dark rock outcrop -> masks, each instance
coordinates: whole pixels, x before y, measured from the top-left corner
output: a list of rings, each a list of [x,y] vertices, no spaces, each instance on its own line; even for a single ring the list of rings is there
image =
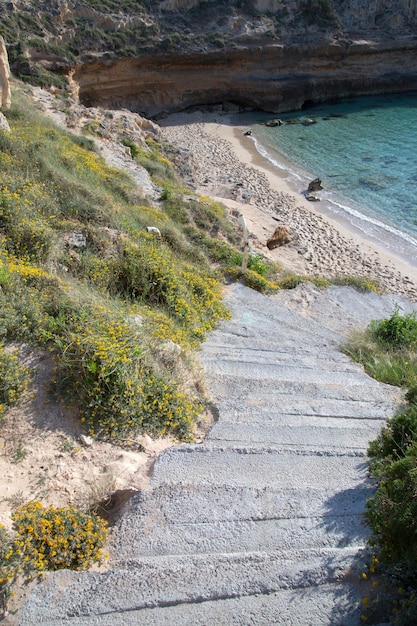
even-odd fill
[[[319,191],[323,189],[321,182],[322,184],[322,182],[320,178],[316,178],[309,183],[308,188],[308,192],[310,192]]]

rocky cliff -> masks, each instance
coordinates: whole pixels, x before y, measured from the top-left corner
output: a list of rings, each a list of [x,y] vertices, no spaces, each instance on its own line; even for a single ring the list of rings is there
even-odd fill
[[[323,100],[360,94],[383,93],[417,89],[417,40],[415,36],[417,21],[417,0],[262,0],[145,0],[140,4],[132,0],[83,0],[43,0],[35,3],[28,0],[0,1],[0,34],[6,39],[13,73],[44,85],[58,76],[74,79],[82,102],[87,104],[128,107],[148,115],[156,115],[198,105],[230,102],[275,112],[297,108]]]
[[[369,94],[409,91],[417,88],[417,41],[381,42],[335,42],[330,43],[271,45],[219,52],[146,56],[135,58],[88,62],[78,66],[74,77],[79,86],[80,98],[84,104],[112,108],[125,107],[151,117],[200,105],[222,103],[226,111],[231,103],[272,112],[300,109],[311,104],[335,98]]]

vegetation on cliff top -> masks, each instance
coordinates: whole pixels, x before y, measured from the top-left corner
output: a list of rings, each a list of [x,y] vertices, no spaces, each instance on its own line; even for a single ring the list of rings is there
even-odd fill
[[[37,85],[63,84],[70,69],[76,61],[101,56],[133,56],[181,51],[204,52],[246,45],[248,33],[255,40],[260,37],[272,41],[287,31],[304,31],[314,28],[325,31],[334,30],[339,24],[337,15],[330,0],[315,0],[294,2],[290,11],[286,3],[278,4],[274,12],[261,12],[251,0],[238,0],[214,2],[198,2],[190,8],[179,8],[173,11],[165,9],[162,0],[158,2],[125,0],[121,3],[110,0],[86,0],[65,5],[49,0],[16,6],[11,11],[8,3],[0,3],[0,34],[5,38],[13,74]],[[236,28],[236,23],[241,23],[242,28]]]

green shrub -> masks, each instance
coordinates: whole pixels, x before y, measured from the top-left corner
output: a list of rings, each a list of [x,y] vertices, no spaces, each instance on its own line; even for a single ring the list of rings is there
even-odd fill
[[[265,278],[269,274],[270,268],[266,261],[265,257],[259,254],[250,254],[248,258],[248,263],[247,267],[254,272],[259,275]]]
[[[152,235],[143,234],[137,243],[126,240],[122,243],[123,251],[114,269],[114,282],[110,290],[141,302],[164,308],[183,326],[187,328],[191,342],[201,341],[218,320],[229,316],[221,301],[220,285],[216,279],[188,263],[178,264],[169,248],[157,242]]]
[[[398,412],[393,418],[389,419],[379,435],[375,440],[370,443],[368,450],[368,455],[370,459],[370,465],[374,474],[380,473],[386,465],[392,462],[403,458],[410,448],[417,440],[417,404],[410,404],[403,410]]]
[[[327,279],[319,277],[312,277],[300,275],[287,275],[280,278],[276,281],[279,288],[284,289],[295,289],[298,285],[306,282],[310,282],[316,286],[321,289],[328,287],[330,283]]]
[[[134,144],[134,157],[135,161],[147,169],[151,177],[160,182],[166,185],[168,181],[176,181],[176,176],[171,162],[161,154],[160,149],[157,143],[151,140],[146,141],[150,150],[145,150]],[[132,145],[129,141],[128,145],[132,150]]]
[[[262,293],[272,293],[275,291],[279,290],[279,286],[275,283],[269,281],[264,277],[249,269],[247,269],[245,273],[242,273],[241,269],[237,267],[228,267],[226,271],[227,275],[235,280],[242,280],[245,285],[253,289]]]
[[[383,343],[396,348],[400,348],[404,347],[413,348],[417,347],[417,321],[415,313],[411,313],[404,316],[400,316],[398,305],[394,311],[390,318],[385,319],[378,321],[374,321],[371,325],[371,331],[377,340]]]
[[[335,285],[346,286],[350,286],[354,287],[359,290],[365,292],[372,292],[381,293],[382,290],[378,282],[373,280],[366,277],[355,276],[351,276],[340,276],[329,279],[329,283]]]
[[[400,459],[385,465],[377,490],[374,496],[367,501],[366,518],[372,530],[374,542],[379,546],[383,558],[390,563],[396,562],[401,563],[403,568],[413,568],[416,574],[415,582],[417,582],[417,442],[414,442]]]
[[[367,501],[366,519],[372,531],[371,543],[380,551],[381,561],[389,586],[394,580],[401,581],[397,593],[393,592],[393,622],[411,626],[415,620],[415,602],[417,587],[417,436],[417,369],[416,338],[417,323],[414,313],[401,317],[397,306],[391,317],[383,320],[371,322],[366,331],[352,339],[345,351],[359,362],[363,363],[367,372],[374,377],[387,383],[410,388],[406,396],[408,404],[386,423],[378,437],[369,444],[368,453],[370,470],[378,481],[375,495]],[[378,614],[385,605],[385,598],[377,596],[373,600],[373,610]]]
[[[145,353],[147,347],[136,327],[122,320],[117,321],[102,309],[98,306],[69,330],[64,337],[58,375],[59,384],[64,386],[71,397],[78,396],[81,409],[81,421],[87,424],[91,435],[121,438],[139,430],[162,435],[169,432],[183,439],[190,438],[193,424],[202,407],[198,402],[182,391],[178,384],[168,381],[150,365]]]

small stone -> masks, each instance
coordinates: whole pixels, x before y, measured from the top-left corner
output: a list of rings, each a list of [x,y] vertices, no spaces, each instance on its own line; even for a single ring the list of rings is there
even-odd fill
[[[81,434],[79,438],[80,441],[84,446],[89,447],[93,446],[94,442],[93,438],[87,435]]]

